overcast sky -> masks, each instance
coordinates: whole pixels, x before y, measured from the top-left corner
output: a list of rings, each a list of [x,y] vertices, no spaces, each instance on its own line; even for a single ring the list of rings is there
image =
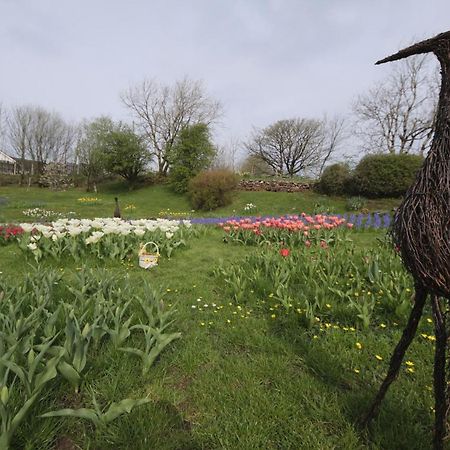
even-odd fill
[[[374,66],[375,61],[413,42],[450,29],[450,0],[440,0],[123,0],[0,0],[0,102],[5,106],[35,104],[57,111],[70,121],[110,114],[114,119],[129,120],[128,112],[120,102],[119,94],[130,85],[146,78],[154,78],[165,83],[171,83],[185,76],[202,81],[211,96],[221,101],[225,113],[217,138],[224,143],[231,137],[244,139],[254,126],[263,127],[277,120],[292,117],[319,117],[323,115],[347,114],[356,95],[387,74],[390,66]]]

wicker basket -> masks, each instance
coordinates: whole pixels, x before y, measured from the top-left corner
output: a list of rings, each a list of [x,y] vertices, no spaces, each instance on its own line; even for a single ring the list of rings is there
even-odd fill
[[[140,248],[139,253],[139,265],[141,268],[148,269],[157,266],[160,255],[159,248],[157,244],[153,242],[147,242]],[[156,252],[148,252],[146,246],[152,244]]]

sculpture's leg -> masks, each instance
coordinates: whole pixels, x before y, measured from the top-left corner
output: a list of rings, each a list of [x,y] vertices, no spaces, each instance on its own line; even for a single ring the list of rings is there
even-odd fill
[[[402,336],[395,349],[391,357],[388,372],[379,390],[377,395],[368,412],[362,421],[362,426],[367,426],[378,413],[382,401],[390,385],[396,378],[400,369],[404,356],[415,335],[419,321],[422,315],[423,309],[428,293],[424,287],[420,286],[416,286],[415,293],[414,305],[409,317],[407,325],[403,331]]]
[[[435,329],[436,342],[435,349],[434,372],[435,413],[434,444],[434,449],[439,450],[443,449],[443,440],[445,435],[446,425],[445,427],[447,403],[446,394],[446,354],[447,334],[444,315],[440,306],[439,298],[433,294],[432,299],[433,317]]]

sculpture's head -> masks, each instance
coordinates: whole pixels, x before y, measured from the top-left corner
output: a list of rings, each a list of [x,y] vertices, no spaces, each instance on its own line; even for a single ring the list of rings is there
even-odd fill
[[[422,41],[404,49],[388,57],[378,61],[374,64],[381,64],[409,57],[410,56],[428,53],[434,53],[442,63],[444,60],[450,61],[450,31],[448,31],[426,40]]]

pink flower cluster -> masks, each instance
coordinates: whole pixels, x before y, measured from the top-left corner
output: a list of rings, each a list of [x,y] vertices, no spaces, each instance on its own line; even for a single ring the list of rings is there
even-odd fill
[[[347,223],[345,219],[335,216],[315,215],[313,216],[303,213],[300,215],[290,215],[278,218],[257,218],[254,220],[247,218],[236,220],[229,220],[223,223],[217,224],[226,232],[242,230],[248,230],[252,231],[256,234],[261,234],[261,228],[281,229],[296,232],[303,232],[306,237],[310,230],[316,230],[325,229],[330,230],[344,225],[350,228],[354,227],[352,223]]]

